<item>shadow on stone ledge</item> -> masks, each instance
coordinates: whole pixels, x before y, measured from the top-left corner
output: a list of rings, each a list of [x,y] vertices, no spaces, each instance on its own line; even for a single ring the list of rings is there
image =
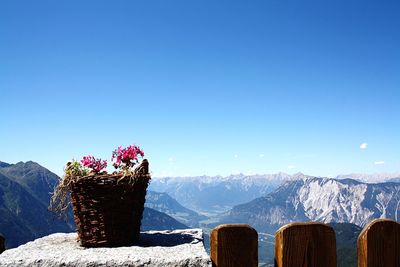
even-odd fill
[[[137,246],[147,247],[158,246],[167,247],[171,247],[180,245],[185,244],[194,244],[203,241],[193,234],[189,234],[175,233],[173,232],[169,233],[166,231],[162,233],[158,232],[149,232],[141,233],[139,242],[138,242]]]

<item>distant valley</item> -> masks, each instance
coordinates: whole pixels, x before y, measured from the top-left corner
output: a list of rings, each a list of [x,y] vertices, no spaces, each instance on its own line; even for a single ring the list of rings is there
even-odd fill
[[[171,196],[184,206],[201,213],[215,215],[219,213],[225,212],[236,205],[244,203],[265,195],[271,192],[280,186],[284,181],[303,178],[305,176],[301,173],[294,175],[289,175],[285,173],[279,173],[268,175],[245,175],[241,174],[224,177],[218,176],[213,177],[209,176],[187,177],[176,177],[154,178],[150,185],[150,189],[159,192],[164,192]]]
[[[170,196],[166,193],[162,193],[148,190],[146,197],[145,207],[150,208],[169,215],[177,220],[182,223],[190,227],[199,227],[199,223],[200,221],[208,219],[208,217],[203,215],[198,214],[198,213],[183,206]]]

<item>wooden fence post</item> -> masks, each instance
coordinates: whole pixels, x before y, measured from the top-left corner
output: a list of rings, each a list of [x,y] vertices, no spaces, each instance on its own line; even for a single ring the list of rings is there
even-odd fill
[[[213,229],[210,235],[210,254],[213,267],[258,267],[258,233],[251,227],[244,224],[223,224]]]
[[[376,219],[365,226],[358,238],[357,246],[358,262],[358,267],[379,267],[383,266],[388,267],[396,267],[400,266],[400,224],[394,221],[386,219]]]
[[[330,226],[320,223],[311,222],[309,223],[294,223],[288,224],[282,227],[276,232],[275,241],[275,267],[336,267],[336,240],[334,231]]]
[[[5,239],[3,235],[1,233],[0,235],[0,254],[5,251]]]

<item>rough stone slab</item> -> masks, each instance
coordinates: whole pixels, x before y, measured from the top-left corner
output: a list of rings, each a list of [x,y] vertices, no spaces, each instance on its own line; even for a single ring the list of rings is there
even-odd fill
[[[58,266],[70,267],[125,266],[134,267],[138,266],[145,267],[196,266],[211,266],[211,261],[204,248],[203,243],[203,234],[201,229],[189,229],[185,230],[163,231],[150,231],[141,233],[141,240],[139,245],[127,247],[109,248],[82,248],[76,240],[77,236],[76,233],[58,233],[34,240],[16,248],[7,250],[0,255],[0,266],[3,267],[40,267],[52,267]]]

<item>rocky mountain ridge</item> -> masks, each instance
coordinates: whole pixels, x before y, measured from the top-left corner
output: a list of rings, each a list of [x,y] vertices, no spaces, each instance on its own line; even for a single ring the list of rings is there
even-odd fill
[[[264,197],[261,197],[247,203],[236,206],[229,211],[226,215],[221,218],[220,223],[225,222],[248,223],[260,231],[272,233],[281,226],[287,223],[298,221],[318,221],[326,223],[336,222],[345,223],[351,223],[362,227],[371,220],[377,218],[390,218],[396,220],[400,220],[400,183],[389,182],[376,184],[369,184],[350,179],[345,179],[315,178],[315,177],[286,182],[273,192]]]
[[[165,192],[175,199],[184,206],[201,213],[208,213],[212,210],[214,214],[220,212],[226,212],[234,206],[248,202],[256,198],[265,196],[275,190],[283,183],[289,181],[301,180],[315,177],[298,172],[292,175],[282,172],[274,174],[254,175],[247,175],[241,174],[225,176],[206,176],[184,177],[165,177],[153,178],[150,189],[159,192]],[[341,180],[345,180],[349,178],[365,183],[379,182],[400,181],[400,173],[377,173],[375,174],[359,174],[339,175],[334,179]]]

